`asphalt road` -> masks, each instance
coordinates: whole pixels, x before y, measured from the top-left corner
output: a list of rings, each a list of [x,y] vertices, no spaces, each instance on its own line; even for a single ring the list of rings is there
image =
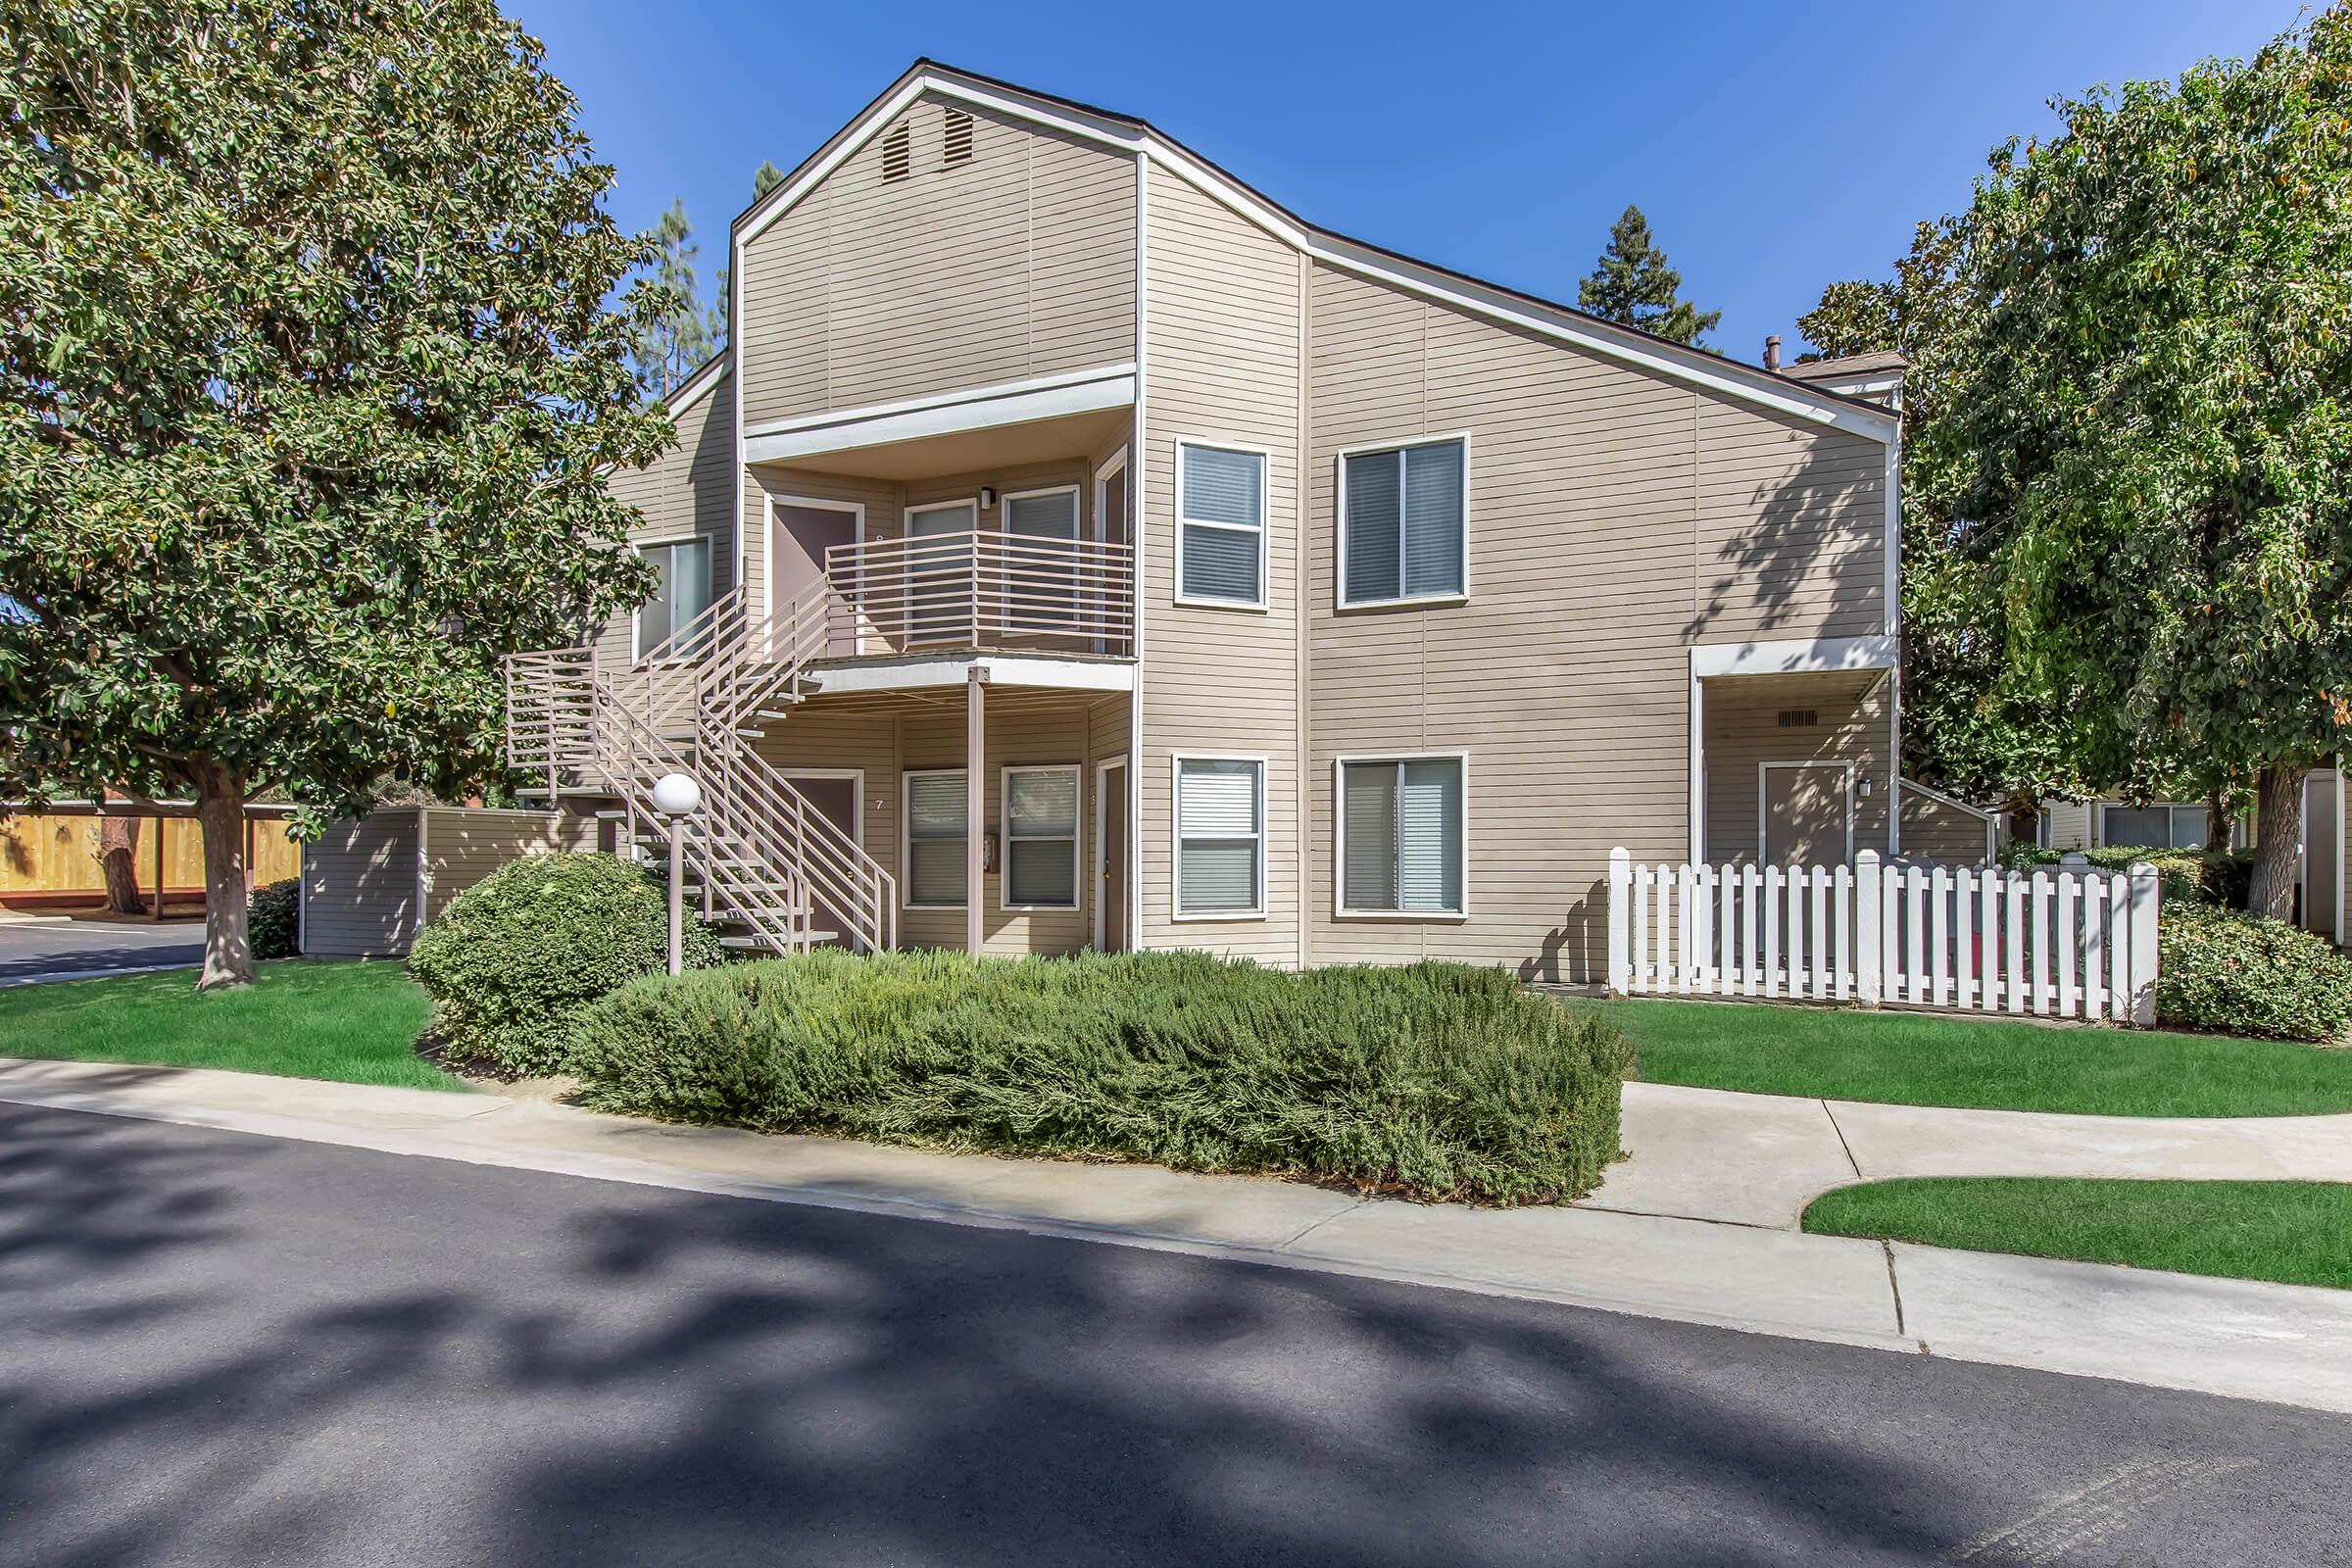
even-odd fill
[[[0,986],[38,980],[75,977],[136,967],[202,963],[203,953],[202,920],[177,919],[162,922],[96,920],[0,920]]]
[[[0,1104],[0,1560],[38,1565],[993,1563],[1758,1563],[2307,1564],[2352,1561],[2352,1421],[2306,1411],[994,1230],[698,1195]]]

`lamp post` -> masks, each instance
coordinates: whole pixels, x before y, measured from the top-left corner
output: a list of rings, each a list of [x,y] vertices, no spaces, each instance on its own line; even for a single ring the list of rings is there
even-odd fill
[[[682,971],[683,877],[683,853],[686,828],[685,818],[699,808],[702,798],[700,787],[691,776],[673,771],[657,781],[652,792],[653,805],[669,820],[667,909],[668,920],[667,972],[674,976]]]

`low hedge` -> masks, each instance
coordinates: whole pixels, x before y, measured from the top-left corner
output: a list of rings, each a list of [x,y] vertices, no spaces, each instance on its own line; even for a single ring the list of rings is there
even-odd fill
[[[775,1132],[826,1133],[951,1149],[1144,1160],[1188,1170],[1263,1173],[1373,1193],[1503,1204],[1567,1200],[1590,1190],[1618,1152],[1618,1091],[1633,1054],[1614,1025],[1522,989],[1504,972],[1439,963],[1282,972],[1195,954],[1087,955],[1071,958],[979,959],[944,953],[857,956],[825,951],[701,974],[640,980],[585,1010],[572,1062],[585,1105],[602,1110]]]
[[[2283,922],[2184,901],[2165,906],[2159,924],[2158,1016],[2162,1023],[2251,1036],[2337,1044],[2352,1036],[2352,959],[2336,953],[2324,939]]]
[[[667,958],[666,889],[659,876],[608,854],[550,854],[512,861],[456,897],[414,943],[409,969],[435,1001],[435,1026],[448,1042],[446,1059],[514,1077],[564,1071],[581,1008],[639,976],[665,973]],[[685,931],[684,961],[690,968],[719,964],[725,956],[712,929],[690,914]]]
[[[261,885],[249,895],[247,910],[248,941],[251,955],[257,960],[299,956],[300,881],[296,878],[287,878]]]
[[[2069,856],[2081,856],[2095,869],[2120,871],[2144,860],[2158,871],[2161,897],[2164,901],[2189,900],[2240,910],[2246,906],[2251,884],[2252,858],[2248,852],[2134,846],[2114,846],[2069,851],[2015,844],[2003,858],[2010,868],[2026,870],[2056,865]]]

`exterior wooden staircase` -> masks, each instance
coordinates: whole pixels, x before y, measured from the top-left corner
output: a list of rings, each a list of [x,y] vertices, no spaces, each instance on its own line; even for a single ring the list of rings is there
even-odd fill
[[[633,666],[611,669],[592,646],[514,654],[505,660],[508,765],[544,780],[544,794],[610,797],[631,855],[684,833],[684,858],[710,919],[733,928],[722,943],[782,955],[833,942],[872,952],[895,946],[897,895],[894,877],[755,749],[763,724],[784,721],[806,695],[806,665],[824,654],[835,596],[818,582],[772,619],[752,622],[740,588],[721,598]],[[692,776],[702,789],[702,808],[682,821],[667,818],[652,805],[653,784],[672,771]]]

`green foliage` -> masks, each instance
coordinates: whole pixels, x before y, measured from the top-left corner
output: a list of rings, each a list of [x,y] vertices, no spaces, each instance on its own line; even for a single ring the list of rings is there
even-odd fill
[[[2283,922],[2196,903],[2167,904],[2159,924],[2158,1014],[2163,1023],[2259,1037],[2342,1044],[2352,1032],[2352,959],[2336,953],[2324,939]]]
[[[2123,872],[2142,860],[2158,871],[2161,900],[2187,899],[2227,908],[2244,908],[2251,876],[2251,856],[2245,852],[2141,846],[2107,846],[2067,852],[2013,842],[2002,858],[2011,870],[2055,866],[2071,856],[2082,856],[2093,868]]]
[[[754,175],[754,201],[756,202],[764,196],[785,178],[784,172],[771,162],[763,159]]]
[[[1588,1191],[1618,1152],[1618,1089],[1631,1056],[1615,1028],[1521,989],[1504,972],[1446,964],[1279,972],[1193,954],[1089,955],[1067,959],[978,960],[955,954],[819,954],[632,985],[587,1010],[573,1059],[588,1106],[668,1119],[1023,1153],[1115,1156],[1197,1170],[1263,1173],[1426,1199],[1509,1203],[1566,1200]]]
[[[700,302],[700,282],[695,263],[699,253],[681,198],[663,214],[652,234],[655,258],[650,271],[662,303],[642,318],[632,356],[639,382],[649,398],[666,399],[724,345],[727,321],[723,305],[705,311]],[[726,291],[726,272],[718,274],[722,301]]]
[[[1973,571],[1965,585],[1982,623],[1997,632],[2011,694],[2064,715],[2063,756],[2084,777],[2106,782],[2160,768],[2198,792],[2243,786],[2260,770],[2299,768],[2352,740],[2352,413],[2342,391],[2352,380],[2352,13],[2333,8],[2246,62],[2205,62],[2174,83],[2145,82],[2054,104],[2066,129],[2051,141],[1998,149],[1966,220],[1952,378],[1924,433],[1922,464],[1949,478],[1939,489]],[[2263,841],[2293,844],[2300,800],[2289,787],[2265,792]],[[2278,909],[2292,881],[2283,858],[2262,863],[2255,902]]]
[[[1637,206],[1629,206],[1612,228],[1609,240],[1592,272],[1579,283],[1579,307],[1595,316],[1681,343],[1703,348],[1697,337],[1720,322],[1721,311],[1701,312],[1680,297],[1682,279],[1653,239],[1646,219]]]
[[[247,910],[248,936],[252,956],[257,960],[299,956],[300,879],[287,878],[257,887],[249,897]]]
[[[410,971],[434,1000],[436,1028],[448,1039],[450,1059],[516,1077],[564,1071],[580,1013],[587,1005],[636,977],[665,972],[667,952],[666,891],[660,878],[606,854],[554,854],[512,861],[455,898],[418,938],[410,955]],[[717,965],[725,956],[714,932],[697,917],[688,918],[683,959],[690,968]]]
[[[627,362],[629,323],[606,302],[648,250],[616,229],[602,207],[612,172],[593,161],[568,92],[542,69],[540,46],[484,0],[93,0],[8,8],[0,73],[0,794],[122,790],[233,803],[279,788],[318,814],[359,808],[387,774],[455,798],[499,768],[501,653],[567,642],[577,626],[644,596],[652,573],[621,545],[635,513],[607,494],[605,475],[655,457],[673,436],[663,414],[641,407]]]

